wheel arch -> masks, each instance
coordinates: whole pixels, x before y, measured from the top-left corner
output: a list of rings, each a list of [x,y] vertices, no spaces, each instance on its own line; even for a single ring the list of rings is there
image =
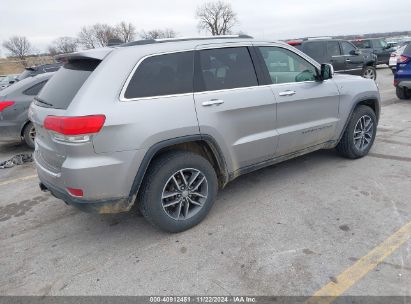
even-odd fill
[[[23,137],[24,135],[24,131],[26,127],[27,127],[30,122],[31,124],[31,121],[30,120],[26,120],[25,122],[21,124],[20,131],[20,136]]]
[[[374,112],[376,116],[377,120],[377,122],[379,121],[380,113],[380,103],[378,99],[376,98],[362,98],[364,99],[360,99],[354,103],[353,104],[351,108],[350,112],[340,135],[337,141],[337,144],[341,139],[348,125],[348,124],[352,117],[355,110],[358,106],[364,105],[370,107]]]
[[[156,143],[148,149],[141,163],[133,182],[129,195],[130,199],[134,199],[138,192],[147,170],[154,159],[160,155],[169,151],[180,150],[193,152],[206,158],[212,165],[216,171],[220,187],[224,187],[229,181],[229,176],[226,162],[223,154],[214,138],[208,135],[202,135],[198,134],[170,139]]]

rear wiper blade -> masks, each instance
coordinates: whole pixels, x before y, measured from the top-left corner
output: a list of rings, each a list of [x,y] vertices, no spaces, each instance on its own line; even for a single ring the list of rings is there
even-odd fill
[[[42,99],[41,99],[37,97],[35,97],[34,100],[38,102],[46,105],[51,107],[52,106],[54,105],[52,104],[47,102]]]

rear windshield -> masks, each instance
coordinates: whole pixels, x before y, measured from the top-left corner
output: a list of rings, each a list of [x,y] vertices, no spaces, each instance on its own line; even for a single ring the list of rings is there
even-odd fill
[[[36,105],[41,106],[59,109],[67,109],[73,99],[92,72],[93,72],[100,62],[99,60],[78,60],[66,64],[55,73],[53,77],[49,80],[35,100]]]
[[[408,43],[408,44],[405,49],[403,53],[403,54],[410,55],[411,55],[411,43]]]

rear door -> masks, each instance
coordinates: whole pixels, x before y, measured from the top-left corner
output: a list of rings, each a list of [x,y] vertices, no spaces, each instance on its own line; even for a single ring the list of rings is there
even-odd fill
[[[274,97],[270,88],[266,86],[259,86],[259,82],[250,53],[252,49],[247,45],[236,45],[231,44],[230,47],[218,45],[214,46],[210,45],[199,46],[196,51],[195,76],[195,91],[194,96],[201,134],[212,136],[218,143],[225,155],[229,155],[230,159],[226,158],[230,170],[233,171],[273,158],[278,139],[275,123],[276,110]]]
[[[279,156],[288,154],[329,141],[334,135],[335,129],[339,119],[339,93],[336,85],[332,79],[320,82],[316,81],[317,69],[311,62],[290,50],[281,46],[259,46],[258,48],[266,68],[266,72],[271,82],[270,87],[275,95],[277,102],[277,128],[279,135],[279,142],[276,154]]]

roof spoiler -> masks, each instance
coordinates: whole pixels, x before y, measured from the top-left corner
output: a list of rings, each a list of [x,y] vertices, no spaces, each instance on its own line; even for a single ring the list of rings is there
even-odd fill
[[[68,62],[78,60],[85,60],[89,59],[94,60],[98,60],[102,61],[109,53],[113,51],[113,48],[107,47],[103,48],[101,48],[82,51],[73,53],[56,55],[54,58],[57,62],[67,63]]]

